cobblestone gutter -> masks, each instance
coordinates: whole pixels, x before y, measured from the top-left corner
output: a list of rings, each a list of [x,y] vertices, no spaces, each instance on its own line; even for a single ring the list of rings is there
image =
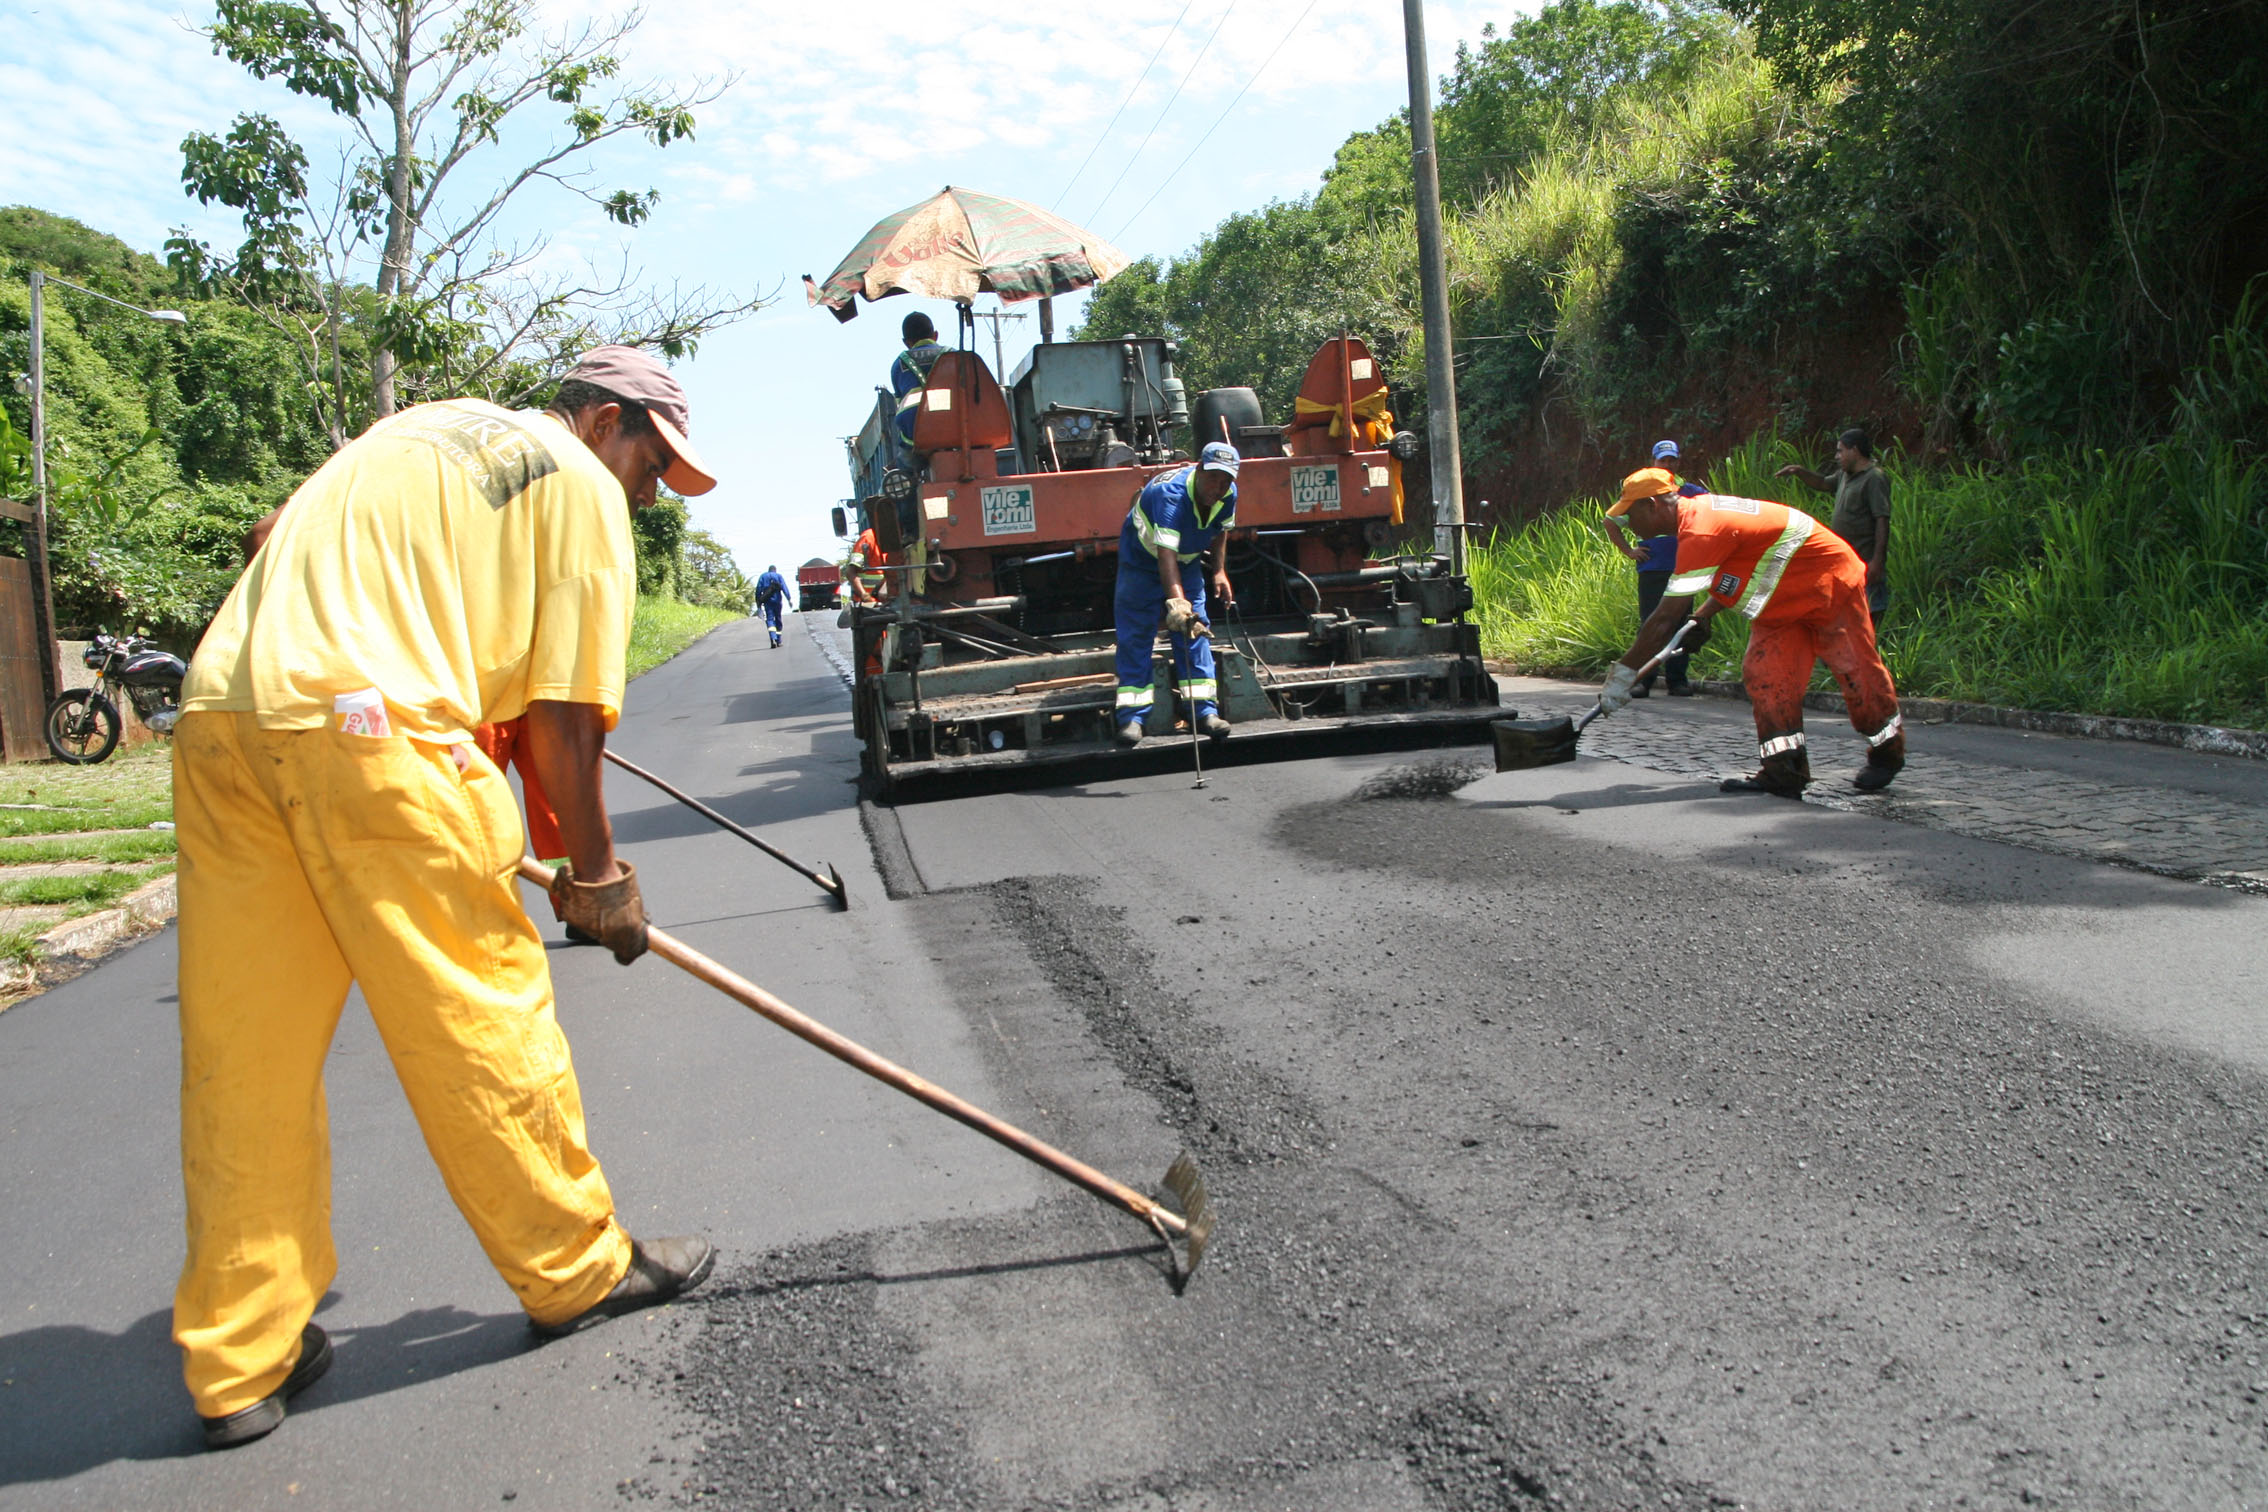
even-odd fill
[[[2128,741],[2180,748],[2200,753],[2268,761],[2268,732],[2110,716],[2026,710],[1940,699],[1900,698],[1901,709],[1909,722],[1983,725],[2071,737]],[[1805,697],[1806,708],[1845,714],[1845,699],[1836,691],[1814,691]],[[1692,685],[1710,694],[1746,700],[1744,684],[1732,681],[1697,681]]]
[[[1846,780],[1866,756],[1863,744],[1843,720],[1840,696],[1814,694],[1809,706],[1839,717],[1807,721],[1816,780],[1803,801],[1941,830],[2255,892],[2268,892],[2268,805],[2167,784],[2140,770],[2131,782],[2039,769],[2012,751],[2008,761],[1971,759],[1934,748],[1918,728],[1906,769],[1892,788],[1872,795],[1855,792]],[[1633,706],[1647,713],[1597,721],[1582,735],[1582,753],[1676,775],[1715,778],[1753,768],[1756,750],[1746,720],[1714,698]],[[1596,691],[1574,683],[1506,696],[1525,716],[1575,715],[1590,707]],[[2152,722],[2105,720],[2031,726],[2013,717],[1958,720],[2051,735],[2136,739],[2107,728]],[[1981,708],[1929,700],[1905,700],[1906,718],[1917,728],[1949,720],[1946,709]],[[2233,749],[2167,738],[2148,742],[2250,761],[2263,758],[2257,745]],[[2260,732],[2210,731],[2266,743]],[[2205,727],[2167,724],[2160,731],[2196,731]],[[1985,710],[1987,714],[2019,716],[2023,711]],[[2077,718],[2040,715],[2042,721]]]

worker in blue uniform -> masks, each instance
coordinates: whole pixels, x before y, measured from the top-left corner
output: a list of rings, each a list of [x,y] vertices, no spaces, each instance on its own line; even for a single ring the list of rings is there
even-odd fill
[[[1234,593],[1226,573],[1226,533],[1235,525],[1235,484],[1240,458],[1232,446],[1218,442],[1205,445],[1194,465],[1155,477],[1139,494],[1122,528],[1114,603],[1117,687],[1114,714],[1119,744],[1137,746],[1154,701],[1154,639],[1161,620],[1171,633],[1177,680],[1190,705],[1195,728],[1216,740],[1226,739],[1232,727],[1219,713],[1215,660],[1203,620],[1207,606],[1206,552],[1211,550],[1210,583],[1216,601],[1233,606]]]
[[[777,572],[776,565],[771,565],[760,577],[755,585],[756,597],[766,622],[772,649],[781,647],[784,603],[787,592],[786,580]]]
[[[917,311],[907,315],[900,326],[905,349],[893,360],[890,371],[891,386],[897,401],[895,420],[901,439],[911,445],[920,406],[920,397],[932,368],[946,350],[938,341],[936,328],[928,314]]]

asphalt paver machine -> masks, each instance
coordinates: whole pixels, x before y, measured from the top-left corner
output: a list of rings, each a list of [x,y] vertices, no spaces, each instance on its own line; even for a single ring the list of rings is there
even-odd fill
[[[1221,708],[1236,733],[1204,756],[1211,766],[1311,755],[1486,742],[1499,699],[1481,658],[1469,583],[1437,555],[1403,553],[1401,462],[1417,452],[1413,434],[1394,431],[1379,365],[1360,339],[1329,339],[1310,360],[1292,416],[1270,425],[1249,388],[1188,393],[1174,371],[1176,344],[1157,338],[1042,343],[1016,368],[1005,391],[973,350],[940,356],[920,394],[911,446],[900,438],[886,391],[849,447],[854,493],[835,523],[840,535],[870,524],[889,562],[880,604],[852,607],[855,717],[870,791],[892,801],[1128,775],[1190,762],[1188,742],[1156,739],[1187,727],[1162,638],[1148,741],[1130,751],[1115,746],[1112,603],[1120,528],[1142,486],[1212,441],[1228,440],[1243,456],[1227,563],[1238,610],[1210,606]]]

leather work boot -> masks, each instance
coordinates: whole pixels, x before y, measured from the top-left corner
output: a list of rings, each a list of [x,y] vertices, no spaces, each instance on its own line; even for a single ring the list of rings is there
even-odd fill
[[[1144,728],[1140,721],[1128,721],[1118,725],[1115,738],[1120,746],[1130,749],[1138,746],[1144,737]]]
[[[1905,737],[1902,731],[1889,741],[1869,751],[1867,762],[1853,777],[1853,786],[1863,792],[1875,792],[1886,788],[1902,769],[1905,762]]]
[[[1811,779],[1807,751],[1800,750],[1764,758],[1757,772],[1747,777],[1725,779],[1720,785],[1720,791],[1726,793],[1761,793],[1779,797],[1799,799]]]
[[[1216,712],[1205,716],[1198,721],[1198,729],[1206,736],[1216,742],[1225,741],[1231,733],[1233,728],[1229,721]]]
[[[712,1271],[716,1253],[707,1240],[697,1236],[678,1236],[645,1241],[633,1240],[631,1264],[622,1278],[602,1300],[584,1312],[560,1323],[544,1324],[530,1320],[530,1330],[545,1339],[563,1337],[600,1322],[667,1301],[700,1285]]]
[[[333,1348],[324,1330],[311,1322],[304,1327],[299,1358],[278,1390],[250,1407],[220,1417],[200,1417],[206,1449],[231,1448],[257,1440],[272,1432],[286,1417],[286,1401],[322,1377],[333,1362]]]

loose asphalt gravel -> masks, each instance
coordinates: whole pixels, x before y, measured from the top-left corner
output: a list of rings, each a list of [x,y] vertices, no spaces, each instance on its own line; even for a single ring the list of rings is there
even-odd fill
[[[851,878],[854,908],[838,916],[698,820],[613,789],[660,922],[882,1050],[1138,1186],[1186,1148],[1203,1168],[1221,1223],[1205,1265],[1180,1292],[1147,1229],[660,970],[554,955],[597,1144],[634,1226],[703,1226],[726,1250],[716,1279],[681,1305],[521,1353],[473,1254],[399,1291],[375,1250],[410,1226],[427,1254],[468,1249],[444,1205],[373,1196],[433,1186],[368,1047],[332,1069],[344,1191],[340,1315],[440,1319],[456,1343],[423,1385],[371,1383],[390,1356],[343,1331],[338,1367],[271,1443],[215,1463],[44,1417],[40,1445],[0,1440],[0,1505],[459,1505],[1367,1512],[1515,1508],[2268,1508],[2267,1021],[2260,941],[2267,900],[1844,811],[1716,795],[1708,782],[1603,760],[1496,775],[1470,754],[1293,763],[1018,794],[854,812],[839,700],[815,620],[776,657],[743,625],[644,682],[617,738],[634,757]],[[92,1358],[165,1407],[159,1252]],[[105,1275],[117,1228],[10,1176],[9,1200],[68,1212],[37,1250]],[[28,1046],[43,1088],[118,1042],[48,1040],[0,1016],[0,1056]],[[0,1334],[0,1367],[65,1379],[21,1331]],[[46,1327],[97,1304],[37,1270]],[[65,1169],[70,1145],[36,1135],[27,1170]],[[32,1250],[0,1237],[0,1260],[27,1276]],[[1901,783],[1932,781],[1925,741]]]

